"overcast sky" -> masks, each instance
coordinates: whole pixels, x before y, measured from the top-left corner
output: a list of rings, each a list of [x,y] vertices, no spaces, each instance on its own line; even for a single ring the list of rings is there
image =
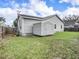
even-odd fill
[[[18,10],[22,11],[19,13],[23,14],[26,14],[36,16],[40,16],[44,17],[50,15],[57,14],[61,17],[68,15],[74,15],[72,14],[77,15],[79,15],[79,0],[0,0],[0,16],[2,16],[6,18],[6,24],[12,25],[13,20],[15,20],[17,16],[17,10]]]

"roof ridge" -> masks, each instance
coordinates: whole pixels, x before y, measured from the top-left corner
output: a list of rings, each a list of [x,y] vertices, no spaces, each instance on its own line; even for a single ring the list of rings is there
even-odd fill
[[[27,16],[24,18],[29,18],[36,19],[42,21],[49,19],[51,17],[57,16],[55,17],[57,17],[63,22],[59,16],[57,14],[51,15],[44,17],[33,16],[29,15],[19,14],[19,16]]]
[[[42,18],[44,17],[34,16],[30,15],[18,14],[21,16],[33,17],[38,18]]]
[[[43,17],[35,16],[30,15],[18,14],[21,16],[26,16],[30,17],[41,18],[47,18],[52,16],[56,16],[58,14],[52,15],[51,15]]]

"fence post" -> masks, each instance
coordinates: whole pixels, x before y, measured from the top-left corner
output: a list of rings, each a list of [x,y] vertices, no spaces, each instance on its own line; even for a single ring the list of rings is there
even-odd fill
[[[3,31],[3,25],[2,27],[2,35],[1,33],[2,39],[4,38]]]

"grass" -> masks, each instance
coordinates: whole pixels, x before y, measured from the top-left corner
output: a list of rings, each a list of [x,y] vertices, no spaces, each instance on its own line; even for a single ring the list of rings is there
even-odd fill
[[[0,54],[4,56],[4,59],[58,59],[56,58],[61,59],[78,59],[79,57],[78,58],[79,54],[79,39],[78,41],[79,36],[79,32],[64,32],[60,33],[61,32],[57,33],[51,36],[41,37],[34,36],[28,37],[11,37],[7,38],[7,41],[5,41],[5,45],[4,49],[0,49],[0,52],[4,51],[3,52],[3,54]]]

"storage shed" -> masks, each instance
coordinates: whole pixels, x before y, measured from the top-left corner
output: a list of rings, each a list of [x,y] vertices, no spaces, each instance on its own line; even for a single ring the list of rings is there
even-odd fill
[[[33,34],[36,35],[43,36],[50,35],[54,34],[54,28],[52,27],[54,27],[52,23],[47,21],[41,21],[43,22],[35,23],[33,26]]]

